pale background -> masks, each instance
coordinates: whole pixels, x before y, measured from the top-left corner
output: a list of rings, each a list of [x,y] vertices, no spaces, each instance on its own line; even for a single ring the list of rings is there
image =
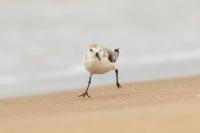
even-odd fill
[[[121,48],[119,64],[120,79],[122,83],[188,76],[200,74],[200,0],[123,0],[119,1],[113,0],[53,0],[49,1],[45,0],[0,0],[0,98],[37,94],[74,88],[85,89],[88,79],[88,75],[82,64],[82,56],[90,43],[95,42],[111,48]],[[98,85],[115,84],[115,76],[113,72],[100,76],[95,76],[93,80],[93,86]]]

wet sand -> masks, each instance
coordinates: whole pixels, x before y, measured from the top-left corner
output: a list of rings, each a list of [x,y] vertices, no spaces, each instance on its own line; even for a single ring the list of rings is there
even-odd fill
[[[167,80],[136,83],[131,83],[123,84],[122,88],[118,89],[114,86],[102,86],[95,88],[91,86],[89,93],[93,98],[82,98],[76,97],[84,91],[84,89],[76,91],[69,91],[44,95],[24,97],[12,99],[0,100],[0,132],[3,133],[45,133],[43,132],[53,133],[57,132],[62,133],[67,133],[71,132],[80,133],[86,132],[88,133],[117,132],[122,133],[120,132],[155,133],[177,133],[200,132],[200,77],[192,77],[188,78],[183,78]]]

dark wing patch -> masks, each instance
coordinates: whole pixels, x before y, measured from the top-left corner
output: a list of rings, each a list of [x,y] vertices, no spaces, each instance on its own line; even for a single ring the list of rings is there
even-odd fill
[[[108,58],[108,59],[111,63],[115,63],[117,61],[119,54],[119,49],[109,50],[111,49],[103,48],[104,54],[103,56],[107,58]]]
[[[115,62],[115,61],[112,54],[109,54],[108,58],[110,62]]]
[[[119,53],[119,47],[118,49],[114,49],[115,52],[118,59]]]
[[[114,51],[109,50],[108,53],[108,58],[111,63],[115,63],[119,55],[119,49],[115,49]]]

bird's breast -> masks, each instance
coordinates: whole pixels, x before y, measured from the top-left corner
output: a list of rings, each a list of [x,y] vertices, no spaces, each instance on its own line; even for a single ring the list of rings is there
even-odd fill
[[[115,64],[110,62],[108,61],[110,60],[103,59],[102,58],[100,62],[98,59],[94,58],[91,59],[88,59],[84,61],[84,64],[89,73],[94,74],[103,74],[110,71],[115,69]]]

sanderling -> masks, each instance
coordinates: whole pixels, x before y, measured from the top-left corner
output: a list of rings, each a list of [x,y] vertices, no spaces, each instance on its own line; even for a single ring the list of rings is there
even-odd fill
[[[115,70],[116,76],[116,84],[119,89],[122,86],[119,84],[118,77],[118,69],[116,69],[116,62],[118,58],[119,54],[119,49],[115,49],[113,50],[106,48],[105,48],[101,46],[96,44],[91,44],[93,45],[90,45],[88,52],[84,55],[84,59],[83,60],[85,67],[90,74],[90,75],[87,88],[83,94],[79,95],[79,97],[86,97],[84,96],[91,97],[88,94],[88,90],[90,86],[92,77],[92,75],[97,74],[103,74],[108,72],[112,70]]]

